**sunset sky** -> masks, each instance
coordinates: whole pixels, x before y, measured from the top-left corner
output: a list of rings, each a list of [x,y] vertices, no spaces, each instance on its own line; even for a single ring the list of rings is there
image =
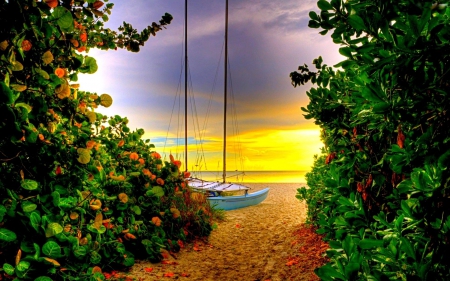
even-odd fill
[[[290,83],[289,73],[305,63],[311,67],[312,60],[321,55],[327,65],[333,65],[341,60],[337,45],[333,44],[329,36],[321,36],[316,29],[307,28],[309,11],[318,9],[315,0],[229,0],[229,60],[233,95],[228,98],[234,102],[234,107],[229,106],[228,145],[227,170],[307,170],[312,166],[313,155],[319,153],[322,145],[319,139],[319,131],[312,121],[304,119],[300,108],[309,102],[305,92],[312,86],[294,88]],[[80,76],[81,90],[110,94],[115,102],[110,108],[97,110],[110,116],[116,114],[128,117],[130,129],[143,128],[146,133],[144,137],[150,139],[159,153],[171,153],[177,158],[184,160],[184,104],[184,79],[182,62],[184,55],[184,0],[135,0],[131,1],[111,1],[116,4],[107,26],[115,31],[124,20],[140,31],[153,21],[158,21],[165,12],[172,14],[174,19],[167,29],[150,38],[138,54],[122,50],[114,51],[102,51],[92,50],[87,54],[97,59],[99,70],[94,74]],[[206,163],[198,164],[204,169],[212,171],[222,169],[223,59],[225,0],[195,0],[188,3],[188,46],[190,86],[190,100],[196,102],[189,104],[189,155],[188,170],[195,170],[197,150],[203,150]],[[202,147],[198,146],[199,131],[193,131],[194,123],[203,128],[208,114],[206,129],[202,134]],[[236,112],[238,131],[233,128],[232,112]],[[240,144],[240,155],[235,149],[238,140]]]

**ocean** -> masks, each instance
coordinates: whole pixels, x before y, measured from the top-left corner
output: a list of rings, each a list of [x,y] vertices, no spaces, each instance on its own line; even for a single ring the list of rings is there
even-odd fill
[[[309,171],[248,171],[244,172],[229,171],[227,174],[227,181],[239,183],[239,182],[246,183],[306,183],[305,174]],[[195,177],[210,181],[222,181],[222,171],[203,171],[201,172],[191,172],[191,176]]]

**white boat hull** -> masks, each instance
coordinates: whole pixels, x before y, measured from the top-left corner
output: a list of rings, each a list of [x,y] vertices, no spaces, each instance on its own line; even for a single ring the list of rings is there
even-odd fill
[[[214,196],[208,197],[208,200],[213,207],[220,209],[227,210],[231,210],[238,209],[251,206],[256,205],[264,201],[267,197],[269,192],[269,188],[265,188],[265,189],[251,193],[248,193],[244,195],[232,196]]]

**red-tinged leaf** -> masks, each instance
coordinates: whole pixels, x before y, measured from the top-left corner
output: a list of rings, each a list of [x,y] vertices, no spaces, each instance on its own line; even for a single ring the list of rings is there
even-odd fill
[[[168,259],[169,257],[169,252],[164,250],[164,251],[161,252],[161,254],[164,259]]]
[[[184,244],[183,241],[179,240],[177,242],[180,247],[180,248],[184,248]]]
[[[174,275],[174,273],[172,272],[168,272],[164,274],[163,277],[173,277]]]
[[[404,148],[404,142],[406,138],[401,129],[401,128],[400,124],[398,127],[397,144],[400,148]]]
[[[61,166],[58,165],[55,172],[56,175],[60,175],[61,173]]]
[[[297,264],[298,264],[298,259],[294,258],[290,258],[290,259],[286,264],[286,266],[291,266]]]
[[[153,270],[153,268],[146,267],[145,269],[144,267],[144,271],[147,272],[152,272]]]

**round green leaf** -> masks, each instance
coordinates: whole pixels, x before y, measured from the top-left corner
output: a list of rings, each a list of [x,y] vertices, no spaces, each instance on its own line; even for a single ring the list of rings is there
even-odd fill
[[[3,269],[5,272],[6,273],[9,275],[14,275],[15,270],[14,266],[11,265],[7,263],[4,263],[3,265]]]
[[[79,258],[83,258],[87,253],[87,251],[85,247],[81,246],[78,247],[76,247],[73,251],[73,255],[74,253],[75,257]]]
[[[28,201],[25,201],[21,203],[22,210],[27,213],[34,211],[37,207],[37,205],[33,203]]]
[[[38,188],[38,182],[37,182],[33,180],[28,179],[24,179],[21,183],[22,188],[26,189],[27,190],[34,190]]]
[[[11,242],[16,240],[17,238],[16,234],[13,232],[9,230],[4,228],[0,228],[0,240],[6,241],[7,242]]]
[[[61,248],[58,243],[57,243],[53,241],[49,241],[45,243],[42,248],[42,253],[48,257],[51,258],[59,258],[61,255]]]
[[[84,61],[84,64],[79,68],[80,72],[85,73],[93,74],[94,73],[97,71],[98,67],[97,63],[95,59],[91,57],[86,57]]]
[[[141,215],[142,212],[139,206],[135,205],[133,207],[133,211],[136,213],[134,214]]]
[[[164,191],[162,187],[160,186],[154,186],[152,189],[153,195],[158,196],[156,197],[160,197],[164,196]]]
[[[63,227],[58,223],[49,223],[46,229],[46,237],[48,238],[53,236],[59,233],[63,232]]]
[[[74,23],[72,15],[70,11],[63,7],[59,6],[54,8],[53,16],[57,19],[57,23],[63,32],[69,32],[73,31],[74,25]]]
[[[16,267],[16,271],[20,272],[24,272],[29,269],[30,265],[31,264],[27,261],[21,260],[17,265]]]

